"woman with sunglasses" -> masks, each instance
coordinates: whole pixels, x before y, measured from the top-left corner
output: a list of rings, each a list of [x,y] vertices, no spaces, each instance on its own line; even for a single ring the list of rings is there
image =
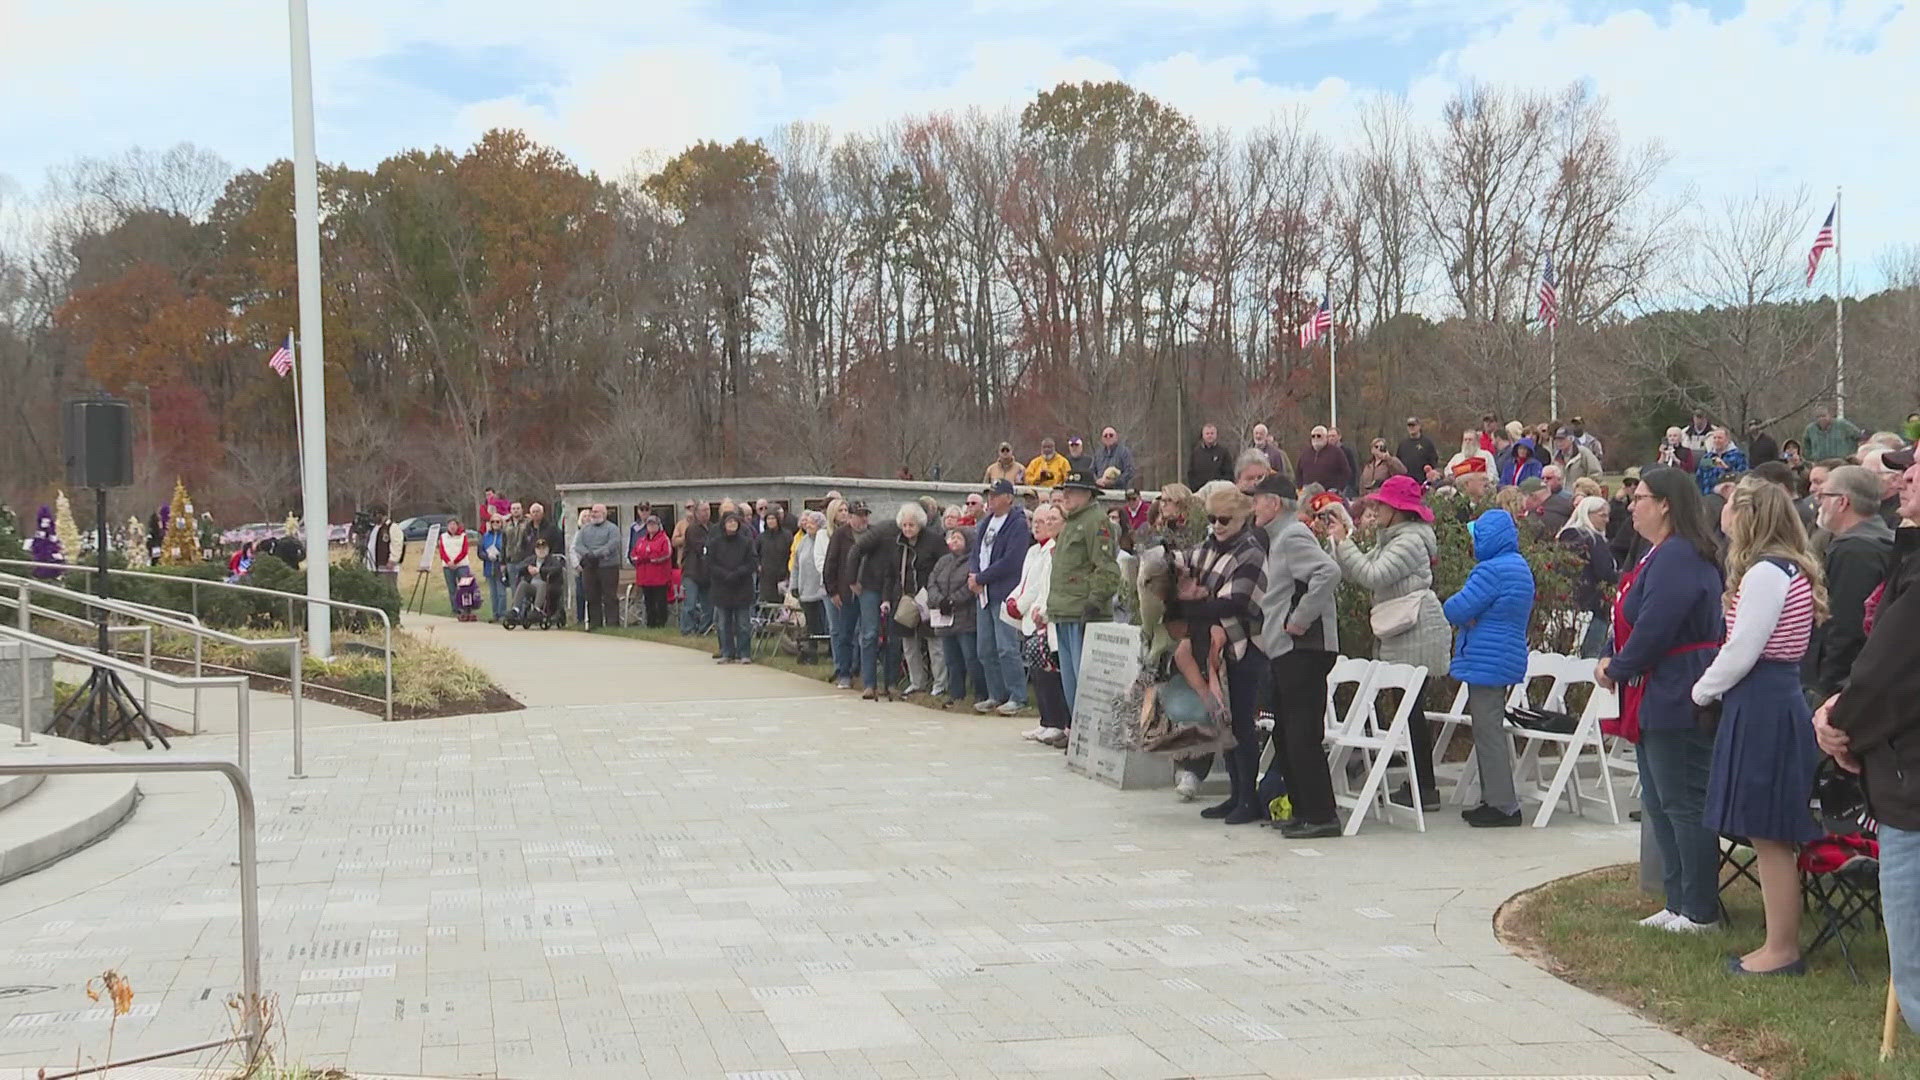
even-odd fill
[[[1257,797],[1259,745],[1254,725],[1267,658],[1257,642],[1265,620],[1259,603],[1263,589],[1267,542],[1264,534],[1252,527],[1253,500],[1240,490],[1222,485],[1206,500],[1208,536],[1196,549],[1176,555],[1193,577],[1179,586],[1180,615],[1207,637],[1196,642],[1196,655],[1203,656],[1216,626],[1225,632],[1226,643],[1224,651],[1229,717],[1237,745],[1224,753],[1231,786],[1227,801],[1203,811],[1201,816],[1234,824],[1268,820],[1268,809]]]

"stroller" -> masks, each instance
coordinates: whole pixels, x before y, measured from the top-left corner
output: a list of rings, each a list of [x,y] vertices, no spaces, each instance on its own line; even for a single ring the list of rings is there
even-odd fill
[[[544,629],[565,626],[563,575],[566,571],[566,559],[550,554],[537,563],[531,559],[520,566],[509,609],[501,618],[501,625],[509,631],[523,626]]]

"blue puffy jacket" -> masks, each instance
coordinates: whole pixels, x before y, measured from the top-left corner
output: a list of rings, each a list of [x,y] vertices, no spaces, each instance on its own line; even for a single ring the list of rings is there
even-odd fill
[[[1527,631],[1536,588],[1530,567],[1518,550],[1518,533],[1513,519],[1505,510],[1488,509],[1470,524],[1477,564],[1460,591],[1443,603],[1446,620],[1458,628],[1450,674],[1463,683],[1485,686],[1512,686],[1524,680],[1528,657]]]
[[[1500,463],[1500,473],[1497,484],[1502,487],[1516,486],[1527,479],[1542,477],[1544,465],[1538,458],[1538,448],[1530,438],[1522,438],[1515,443],[1511,449],[1515,451],[1524,446],[1528,454],[1523,462],[1516,451],[1504,462]]]

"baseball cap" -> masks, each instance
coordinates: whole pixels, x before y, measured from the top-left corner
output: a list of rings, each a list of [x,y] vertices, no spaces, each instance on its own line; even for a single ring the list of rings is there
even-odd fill
[[[1635,466],[1626,469],[1623,474],[1623,481],[1631,481],[1638,482],[1641,478],[1641,471],[1639,467]]]
[[[1522,492],[1530,494],[1544,489],[1546,485],[1542,479],[1538,477],[1529,477],[1519,482],[1518,487]]]
[[[1011,452],[1013,448],[1010,442],[1005,442],[1003,441],[998,448],[1000,452]]]
[[[1554,438],[1571,438],[1572,433],[1569,428],[1563,426],[1556,429],[1554,433]]]
[[[1284,499],[1293,500],[1297,498],[1297,491],[1293,482],[1285,476],[1278,473],[1268,473],[1256,487],[1253,494],[1277,496]]]
[[[1070,435],[1067,440],[1067,445],[1083,444],[1083,439],[1077,435]]]
[[[1015,487],[1009,480],[1002,478],[994,482],[989,489],[989,494],[996,495],[1016,495]]]
[[[870,514],[870,509],[867,503],[862,500],[855,500],[848,507],[848,514],[856,516]]]
[[[1408,416],[1404,422],[1408,425],[1412,425],[1420,423],[1419,418],[1414,416]]]
[[[1907,449],[1890,451],[1882,455],[1880,460],[1885,465],[1891,468],[1902,471],[1912,467],[1915,463],[1915,451],[1912,447]]]

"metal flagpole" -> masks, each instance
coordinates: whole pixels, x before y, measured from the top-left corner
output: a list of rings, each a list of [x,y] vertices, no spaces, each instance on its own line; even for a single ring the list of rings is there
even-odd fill
[[[1329,426],[1337,428],[1337,348],[1331,296],[1330,273],[1325,280],[1325,299],[1329,313],[1329,325],[1327,329],[1327,339],[1329,343],[1330,392],[1329,409]]]
[[[1839,418],[1844,420],[1846,395],[1844,351],[1844,279],[1842,259],[1841,228],[1841,188],[1836,185],[1836,199],[1834,209],[1833,258],[1836,275],[1835,295],[1834,299],[1836,320],[1836,361],[1835,414]]]
[[[1561,416],[1558,407],[1557,374],[1557,312],[1555,318],[1549,320],[1549,360],[1550,402],[1549,417],[1556,424]]]
[[[312,362],[300,364],[299,377],[304,383],[302,459],[303,497],[307,555],[307,594],[310,601],[329,598],[330,572],[325,425],[324,360],[318,214],[318,194],[310,46],[307,0],[288,0],[291,65],[292,114],[295,160],[294,175],[300,344]],[[326,604],[309,602],[307,615],[308,655],[322,659],[331,657],[331,615]]]

